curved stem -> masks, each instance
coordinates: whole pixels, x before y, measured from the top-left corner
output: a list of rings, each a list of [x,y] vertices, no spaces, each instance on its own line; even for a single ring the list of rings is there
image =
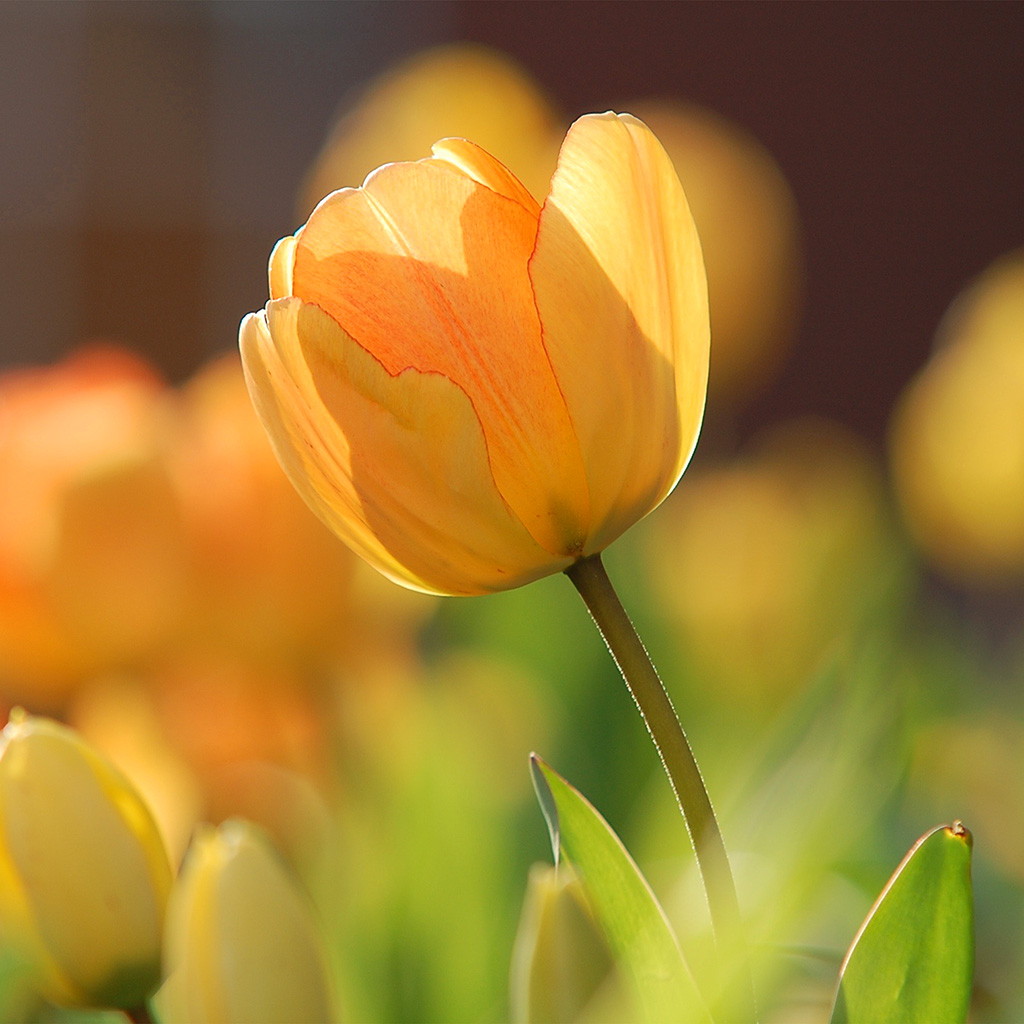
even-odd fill
[[[700,771],[670,699],[643,644],[611,584],[599,554],[579,560],[565,571],[585,602],[612,655],[641,714],[668,775],[689,832],[706,894],[721,970],[729,960],[729,978],[719,979],[731,989],[725,1000],[734,1019],[756,1020],[752,985],[736,891],[724,843]]]

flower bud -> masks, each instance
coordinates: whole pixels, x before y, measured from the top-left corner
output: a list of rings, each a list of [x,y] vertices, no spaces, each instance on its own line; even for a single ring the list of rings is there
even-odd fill
[[[71,730],[55,722],[15,711],[0,737],[0,914],[5,938],[43,996],[59,1004],[130,1009],[142,1005],[159,983],[162,928],[171,872],[164,846],[151,814],[136,790],[113,766]]]
[[[550,1021],[573,1021],[583,1018],[594,1002],[606,1003],[610,993],[602,991],[613,968],[612,954],[589,911],[578,879],[564,866],[557,868],[538,863],[530,871],[527,891],[513,955],[511,978],[512,1019],[520,1024],[531,1024]]]
[[[308,906],[291,875],[263,833],[248,822],[229,820],[216,829],[205,825],[195,836],[169,903],[165,950],[168,981],[158,1000],[167,1024],[274,1024],[280,1022],[324,1024],[335,1019],[322,946]]]

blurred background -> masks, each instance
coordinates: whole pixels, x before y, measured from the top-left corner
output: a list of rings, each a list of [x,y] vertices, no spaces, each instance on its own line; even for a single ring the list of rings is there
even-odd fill
[[[262,267],[270,245],[296,225],[295,193],[342,104],[372,76],[425,46],[461,38],[497,47],[521,63],[565,118],[663,96],[699,103],[735,121],[768,147],[797,196],[808,256],[802,326],[785,368],[749,422],[789,412],[827,413],[880,439],[892,400],[923,361],[948,298],[996,256],[1021,244],[1024,141],[1018,117],[1024,90],[1017,46],[1023,17],[1017,4],[770,5],[621,3],[95,3],[5,3],[0,14],[0,112],[3,122],[0,224],[5,316],[0,355],[5,363],[55,356],[87,335],[123,336],[176,380],[233,343],[239,315],[263,302]]]
[[[356,184],[382,161],[422,157],[442,135],[468,135],[503,158],[542,199],[567,124],[588,110],[630,110],[649,122],[669,150],[692,204],[708,263],[714,352],[706,424],[694,463],[673,498],[608,552],[609,568],[665,676],[722,817],[756,946],[767,1020],[824,1021],[842,951],[900,856],[926,827],[960,816],[975,833],[979,951],[974,1020],[1013,1021],[1024,1013],[1024,270],[1022,4],[437,3],[7,3],[0,6],[0,701],[68,719],[124,766],[151,799],[176,858],[196,821],[245,814],[270,828],[310,886],[324,924],[347,1020],[505,1020],[511,955],[529,864],[549,857],[525,762],[535,748],[590,797],[626,839],[690,945],[702,942],[687,842],[641,726],[571,588],[560,577],[491,599],[437,601],[404,592],[366,571],[309,516],[280,473],[249,408],[234,352],[239,318],[265,303],[268,252],[331,189]],[[51,1019],[11,982],[4,1019]]]

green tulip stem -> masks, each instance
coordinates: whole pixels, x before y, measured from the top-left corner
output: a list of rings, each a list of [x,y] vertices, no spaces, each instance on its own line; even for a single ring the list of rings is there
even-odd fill
[[[565,571],[585,602],[618,667],[648,729],[670,781],[689,833],[704,887],[721,968],[728,962],[728,979],[723,975],[718,982],[730,990],[724,995],[734,1019],[756,1020],[756,1012],[737,896],[725,846],[701,773],[670,699],[643,644],[616,593],[598,554],[579,560]]]

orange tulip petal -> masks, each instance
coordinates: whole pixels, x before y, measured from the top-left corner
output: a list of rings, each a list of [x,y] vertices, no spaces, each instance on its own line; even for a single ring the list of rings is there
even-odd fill
[[[580,553],[590,526],[588,493],[579,444],[542,340],[527,266],[538,224],[529,210],[442,159],[386,165],[370,176],[362,188],[337,191],[318,207],[298,237],[293,270],[294,295],[323,309],[394,377],[411,367],[423,373],[440,373],[467,395],[483,429],[493,477],[503,497],[539,544],[556,556]],[[511,185],[511,175],[499,181],[495,166],[467,145],[446,150],[504,188]]]
[[[280,459],[294,485],[325,523],[384,574],[415,589],[446,594],[486,593],[519,585],[565,567],[572,559],[555,559],[538,545],[505,504],[490,475],[486,445],[474,408],[458,386],[441,375],[409,369],[394,377],[320,310],[294,298],[269,303],[265,314],[249,316],[242,324],[240,341],[251,392]]]
[[[628,115],[603,114],[581,117],[568,132],[541,219],[536,249],[530,268],[546,345],[584,454],[595,528],[587,543],[586,552],[599,551],[671,492],[692,453],[702,418],[710,349],[706,284],[700,245],[683,191],[668,156],[646,126]]]
[[[464,174],[501,195],[518,203],[535,219],[539,217],[541,206],[514,174],[503,164],[478,145],[468,140],[459,138],[447,138],[439,141],[432,146],[433,162],[449,165]]]
[[[307,376],[297,381],[290,376],[271,337],[265,313],[251,313],[244,318],[240,327],[239,342],[247,384],[256,410],[269,435],[277,458],[300,495],[329,528],[344,539],[358,554],[388,576],[416,589],[431,590],[425,583],[407,572],[381,545],[367,528],[358,497],[348,479],[349,456],[347,442],[333,431],[323,436],[322,415],[317,405],[308,401],[303,392],[314,387]]]

